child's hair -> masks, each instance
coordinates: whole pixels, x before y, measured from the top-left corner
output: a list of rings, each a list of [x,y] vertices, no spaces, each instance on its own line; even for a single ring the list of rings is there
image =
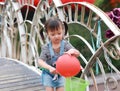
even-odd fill
[[[52,17],[48,19],[45,24],[44,29],[42,28],[40,31],[40,35],[44,41],[45,37],[43,33],[43,32],[45,28],[45,32],[48,32],[48,28],[49,29],[52,31],[57,30],[61,27],[62,27],[65,33],[63,34],[66,35],[68,30],[68,26],[66,22],[62,22],[61,20],[56,17]]]
[[[61,21],[61,20],[55,17],[52,17],[48,19],[45,24],[45,31],[48,32],[48,30],[54,31],[60,29],[58,28],[62,28],[65,32],[65,36],[67,32],[67,30],[68,28],[66,23]]]

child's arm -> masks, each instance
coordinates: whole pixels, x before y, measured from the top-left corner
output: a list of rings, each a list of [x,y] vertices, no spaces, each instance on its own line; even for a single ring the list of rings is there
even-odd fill
[[[53,67],[44,62],[43,60],[39,59],[38,62],[40,66],[50,71],[51,73],[56,74],[56,69]]]
[[[70,49],[66,52],[64,52],[70,55],[73,55],[77,57],[81,54],[80,53],[77,49]]]

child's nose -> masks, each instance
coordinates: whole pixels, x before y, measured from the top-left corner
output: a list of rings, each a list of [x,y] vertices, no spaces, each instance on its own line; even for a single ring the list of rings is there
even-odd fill
[[[55,38],[59,37],[57,36],[59,35],[55,35]]]

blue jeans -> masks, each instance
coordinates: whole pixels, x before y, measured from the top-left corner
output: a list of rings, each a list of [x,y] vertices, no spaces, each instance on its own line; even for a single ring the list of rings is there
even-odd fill
[[[42,71],[42,82],[43,86],[55,87],[59,87],[64,86],[65,80],[65,78],[61,76],[59,76],[57,80],[53,80],[54,74],[48,73],[50,72]]]

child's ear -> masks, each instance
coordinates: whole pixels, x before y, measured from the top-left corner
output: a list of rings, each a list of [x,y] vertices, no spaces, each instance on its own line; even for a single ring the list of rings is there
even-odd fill
[[[64,21],[63,21],[65,32],[64,36],[65,35],[66,35],[68,31],[68,26],[66,22]]]

